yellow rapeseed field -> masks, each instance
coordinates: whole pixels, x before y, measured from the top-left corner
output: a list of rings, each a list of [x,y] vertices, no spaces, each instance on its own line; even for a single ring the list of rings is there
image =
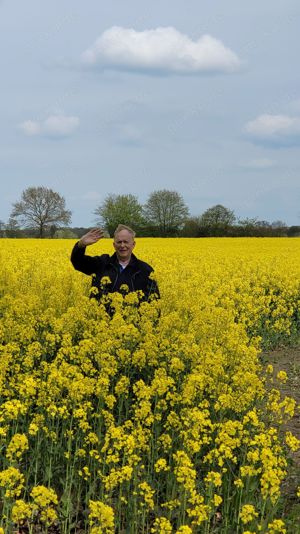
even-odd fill
[[[278,389],[279,381],[287,379],[284,371],[274,376],[271,366],[264,370],[259,357],[262,346],[269,347],[298,335],[300,327],[300,239],[137,239],[136,255],[154,266],[162,300],[137,306],[136,294],[113,295],[114,317],[107,316],[104,306],[89,298],[90,278],[74,270],[69,259],[74,240],[0,240],[0,379],[1,395],[0,418],[1,460],[0,482],[1,502],[0,532],[46,532],[106,534],[180,533],[185,534],[274,534],[287,532],[280,514],[281,484],[286,477],[288,452],[298,448],[298,441],[292,434],[283,430],[283,425],[298,409],[293,398],[283,398]],[[87,250],[94,255],[113,252],[111,240],[103,240]]]

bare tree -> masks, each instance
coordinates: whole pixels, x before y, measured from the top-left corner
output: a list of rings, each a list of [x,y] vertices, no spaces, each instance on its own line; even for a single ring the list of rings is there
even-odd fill
[[[22,237],[22,232],[20,227],[19,226],[17,221],[11,217],[10,217],[7,224],[5,226],[5,233],[6,237],[11,238],[17,238]]]
[[[287,224],[284,221],[280,220],[276,220],[272,222],[271,225],[273,229],[282,229],[287,228]]]
[[[58,226],[68,224],[71,219],[71,212],[65,208],[65,199],[56,192],[49,188],[43,187],[30,187],[22,192],[21,201],[14,203],[11,215],[11,220],[18,220],[23,227],[37,229],[40,238],[44,237],[46,228],[54,224]]]
[[[1,219],[0,221],[0,237],[4,237],[5,233],[5,224]]]
[[[189,211],[181,195],[177,191],[159,190],[151,193],[144,207],[144,212],[147,223],[157,228],[160,234],[164,236],[169,235],[175,235],[182,227],[185,220],[188,216]]]

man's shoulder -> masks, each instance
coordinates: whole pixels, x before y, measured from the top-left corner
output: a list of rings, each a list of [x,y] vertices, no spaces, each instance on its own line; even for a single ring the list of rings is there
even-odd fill
[[[105,266],[110,263],[110,259],[111,257],[107,254],[104,254],[100,255],[90,256],[98,267],[99,268]]]
[[[99,256],[97,256],[95,257],[103,263],[109,263],[113,257],[108,254],[103,254]]]

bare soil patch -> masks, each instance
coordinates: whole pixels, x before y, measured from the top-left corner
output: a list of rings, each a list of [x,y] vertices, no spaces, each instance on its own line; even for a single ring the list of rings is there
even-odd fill
[[[281,370],[286,371],[288,378],[286,383],[275,383],[280,390],[283,396],[288,396],[294,398],[297,406],[294,417],[285,425],[284,430],[290,431],[300,440],[300,346],[295,347],[287,347],[261,353],[262,362],[266,364],[272,364],[274,369],[274,377]],[[300,502],[296,495],[297,487],[300,487],[300,449],[298,451],[290,454],[290,463],[288,471],[288,475],[282,489],[284,501],[283,517],[287,523],[288,532],[292,534],[300,534]]]

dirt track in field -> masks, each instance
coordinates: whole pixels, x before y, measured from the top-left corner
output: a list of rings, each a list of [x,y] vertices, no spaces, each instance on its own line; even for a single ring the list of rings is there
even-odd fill
[[[300,440],[300,346],[293,348],[289,347],[281,348],[268,352],[261,353],[261,361],[266,364],[272,364],[274,368],[274,377],[280,369],[286,371],[288,378],[286,383],[280,383],[276,381],[276,385],[281,391],[283,396],[288,396],[294,398],[297,406],[295,416],[285,425],[284,430],[290,431]],[[286,499],[286,514],[291,517],[294,527],[287,531],[296,534],[300,533],[300,508],[299,497],[297,500],[296,493],[297,487],[300,487],[300,449],[298,451],[290,454],[291,464],[289,468],[288,476],[282,489]]]

